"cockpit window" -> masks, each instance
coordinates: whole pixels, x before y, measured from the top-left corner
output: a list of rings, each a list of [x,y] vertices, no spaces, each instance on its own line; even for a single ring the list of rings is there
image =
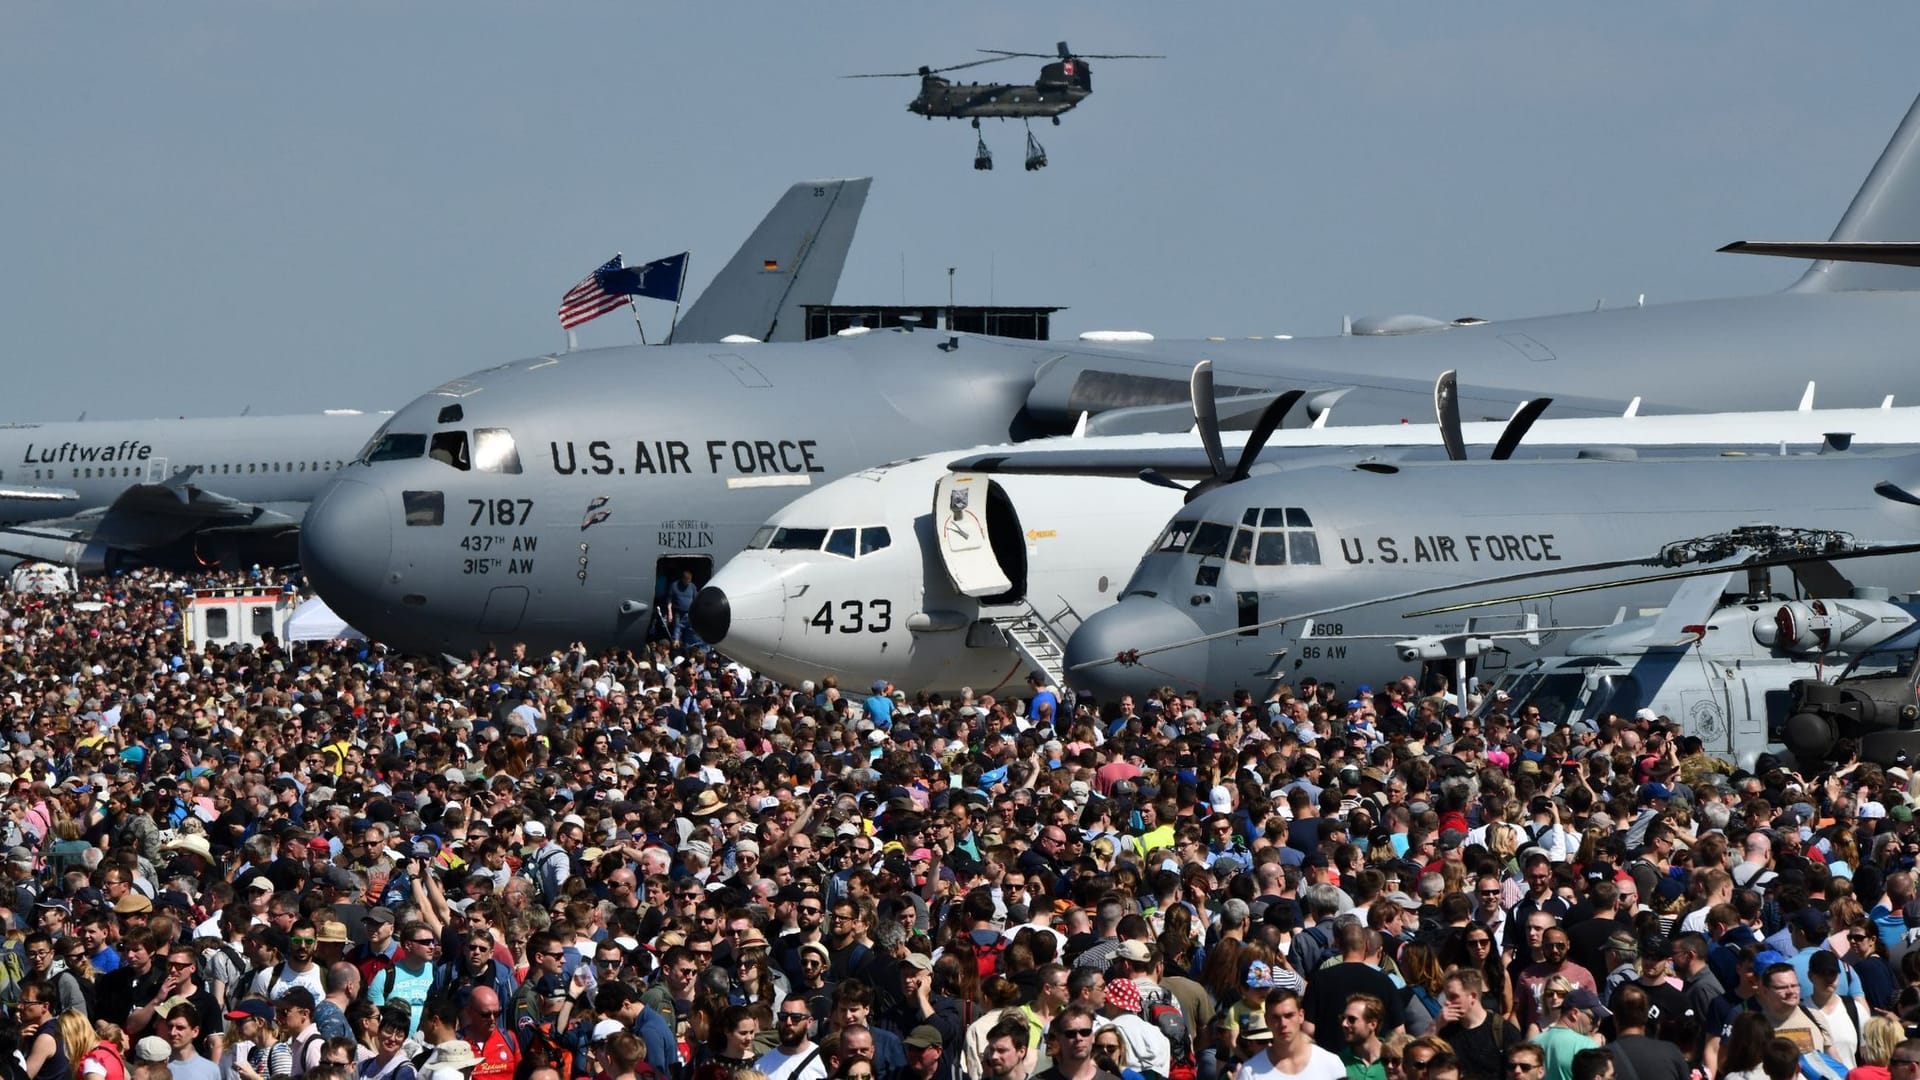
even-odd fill
[[[1239,528],[1235,533],[1229,556],[1230,561],[1241,564],[1246,564],[1251,560],[1254,544],[1254,532],[1246,528]]]
[[[477,428],[474,432],[474,465],[479,471],[506,474],[520,474],[522,470],[514,439],[510,432],[503,428]]]
[[[775,532],[775,528],[769,524],[759,528],[747,546],[750,549],[764,549]]]
[[[1226,554],[1232,531],[1230,526],[1214,522],[1201,522],[1195,530],[1193,539],[1188,549],[1188,554],[1201,557],[1218,557]]]
[[[427,437],[423,434],[397,433],[386,433],[371,445],[363,457],[364,461],[370,464],[383,461],[410,460],[423,456],[427,449]]]
[[[850,559],[855,558],[857,543],[857,530],[852,528],[840,528],[832,531],[826,542],[825,551],[830,554]]]
[[[886,526],[862,528],[860,538],[860,555],[864,556],[885,549],[891,545],[890,532]]]
[[[827,536],[827,530],[818,528],[778,528],[767,545],[770,550],[820,550]]]
[[[1169,525],[1156,546],[1155,551],[1167,553],[1177,553],[1185,551],[1192,537],[1196,522],[1176,520]]]
[[[1294,565],[1319,565],[1321,561],[1317,537],[1313,531],[1310,516],[1303,508],[1294,507],[1249,509],[1243,519],[1250,523],[1257,517],[1262,530],[1256,543],[1255,564],[1267,566]]]
[[[429,455],[432,459],[451,466],[461,471],[468,471],[471,467],[467,432],[455,430],[433,433]]]

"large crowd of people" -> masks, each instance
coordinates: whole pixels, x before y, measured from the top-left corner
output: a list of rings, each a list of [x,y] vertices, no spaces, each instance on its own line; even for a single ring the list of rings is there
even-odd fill
[[[1803,773],[1768,757],[1747,771],[1708,756],[1675,722],[1646,713],[1559,726],[1407,676],[1350,691],[1308,679],[1215,702],[1152,687],[1099,707],[1035,679],[949,698],[891,686],[779,685],[699,647],[535,653],[510,645],[464,658],[403,656],[360,640],[222,648],[186,639],[183,610],[198,580],[147,572],[60,597],[0,593],[0,1080],[782,1080],[1452,1078],[1920,1078],[1916,799],[1904,764],[1839,760]]]

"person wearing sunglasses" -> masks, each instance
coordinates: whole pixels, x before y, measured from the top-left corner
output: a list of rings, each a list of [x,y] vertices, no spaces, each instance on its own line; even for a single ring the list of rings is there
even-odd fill
[[[250,988],[252,996],[275,1000],[294,986],[305,988],[317,1000],[325,996],[324,971],[315,960],[317,945],[317,928],[311,919],[302,917],[294,923],[289,933],[286,957],[282,962],[264,969],[254,979]]]
[[[407,922],[395,934],[402,947],[393,965],[370,980],[367,989],[368,1001],[377,1007],[385,1005],[389,1000],[404,1002],[412,1008],[416,1030],[433,981],[434,962],[438,957],[439,940],[432,929],[420,922]]]
[[[1052,1066],[1036,1075],[1035,1080],[1108,1080],[1112,1075],[1101,1068],[1095,1056],[1094,1028],[1100,1023],[1093,1011],[1081,1005],[1071,1003],[1057,1016],[1049,1027],[1048,1035],[1052,1045]]]

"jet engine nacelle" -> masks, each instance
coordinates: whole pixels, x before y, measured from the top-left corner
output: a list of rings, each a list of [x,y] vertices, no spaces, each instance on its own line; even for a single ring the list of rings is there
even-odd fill
[[[1755,619],[1752,635],[1761,646],[1791,652],[1835,653],[1857,655],[1879,645],[1914,624],[1914,616],[1902,607],[1885,601],[1844,599],[1815,599],[1781,604],[1771,620]]]

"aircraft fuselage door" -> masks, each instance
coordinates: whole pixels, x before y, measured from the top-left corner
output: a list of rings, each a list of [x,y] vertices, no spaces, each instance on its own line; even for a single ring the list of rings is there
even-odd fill
[[[1013,586],[996,557],[988,532],[988,477],[976,474],[946,473],[937,481],[934,495],[933,518],[940,554],[953,587],[963,595],[977,598],[1007,593]]]
[[[150,484],[161,484],[168,478],[168,459],[163,457],[150,459],[147,465],[146,482]]]

